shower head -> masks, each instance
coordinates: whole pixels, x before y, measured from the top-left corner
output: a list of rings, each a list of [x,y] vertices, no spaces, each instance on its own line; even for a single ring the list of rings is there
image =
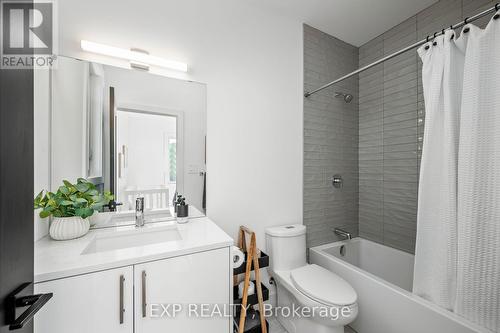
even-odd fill
[[[343,98],[344,102],[349,103],[353,100],[353,95],[339,92],[336,92],[335,95],[336,98]]]

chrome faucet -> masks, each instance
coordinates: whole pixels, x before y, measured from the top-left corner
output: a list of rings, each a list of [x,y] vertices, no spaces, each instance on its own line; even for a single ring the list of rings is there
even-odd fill
[[[352,234],[344,230],[339,228],[336,228],[333,230],[335,234],[339,236],[345,238],[343,239],[351,240],[352,238]]]
[[[145,223],[144,214],[144,197],[139,197],[136,199],[136,203],[135,222],[135,226],[138,227],[143,227]]]

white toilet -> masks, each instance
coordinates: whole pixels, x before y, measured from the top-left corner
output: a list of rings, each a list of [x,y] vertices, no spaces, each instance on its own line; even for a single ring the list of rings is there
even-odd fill
[[[306,264],[306,227],[302,225],[287,225],[266,229],[266,240],[267,250],[270,257],[270,273],[277,285],[277,304],[274,311],[277,315],[279,321],[289,333],[343,333],[345,325],[349,324],[356,318],[358,311],[356,291],[347,282],[335,274],[315,264]],[[301,309],[292,315],[294,307]]]

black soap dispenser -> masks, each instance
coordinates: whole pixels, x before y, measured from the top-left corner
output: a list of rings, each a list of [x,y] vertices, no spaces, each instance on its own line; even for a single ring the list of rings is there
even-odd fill
[[[189,206],[190,205],[186,204],[185,199],[184,197],[181,197],[180,200],[177,205],[177,222],[180,223],[186,223],[188,222],[189,210]]]

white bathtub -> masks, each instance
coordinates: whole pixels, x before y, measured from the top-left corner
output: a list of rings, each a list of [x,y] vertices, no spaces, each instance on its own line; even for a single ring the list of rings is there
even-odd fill
[[[414,256],[408,253],[361,238],[355,238],[349,241],[342,241],[311,248],[309,254],[311,263],[318,264],[342,277],[351,284],[358,294],[359,315],[357,319],[350,325],[359,333],[455,333],[492,332],[474,324],[469,321],[426,300],[411,293],[412,285]],[[344,256],[340,253],[343,246]]]

